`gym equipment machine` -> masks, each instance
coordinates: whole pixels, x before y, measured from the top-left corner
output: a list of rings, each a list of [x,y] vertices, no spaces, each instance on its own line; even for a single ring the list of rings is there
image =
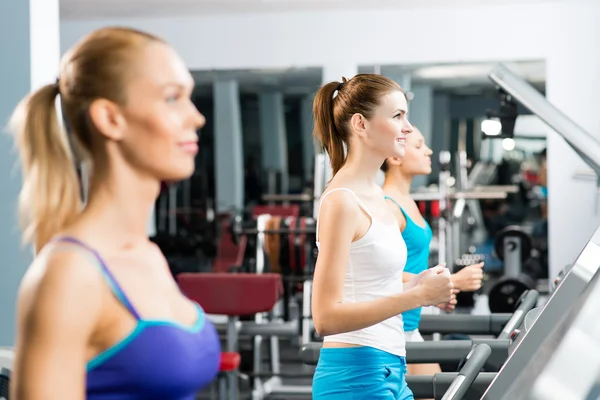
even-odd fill
[[[407,383],[416,398],[431,398],[445,400],[459,400],[470,399],[474,390],[481,390],[488,382],[492,374],[488,373],[480,373],[487,359],[491,353],[490,347],[485,344],[475,344],[468,355],[465,363],[458,373],[442,373],[431,376],[423,375],[407,376]]]
[[[254,327],[253,346],[253,383],[252,400],[258,400],[263,399],[269,395],[302,394],[310,393],[311,388],[307,386],[283,384],[281,378],[279,337],[273,332],[272,328],[283,328],[285,332],[293,332],[297,336],[300,331],[297,320],[288,322],[281,322],[267,321],[264,313],[257,313],[252,324],[243,321],[242,326],[246,326],[246,332],[250,327]],[[266,229],[266,224],[271,215],[258,215],[256,222],[256,227],[245,231],[256,235],[255,274],[261,274],[266,273],[265,246],[266,235],[271,232]],[[271,377],[265,380],[261,379],[265,375],[261,370],[263,336],[270,336]],[[302,318],[301,330],[311,332],[310,320]],[[310,288],[307,294],[307,282],[310,287],[310,281],[307,277],[303,284],[303,297],[310,296]],[[292,232],[296,231],[300,233],[299,229],[284,228],[271,233]],[[309,303],[303,300],[302,315],[310,314],[310,309],[304,309]],[[306,233],[314,228],[307,227],[302,231]],[[277,309],[277,305],[273,308]]]
[[[487,400],[503,399],[509,387],[520,377],[525,367],[534,356],[540,346],[540,341],[548,335],[555,328],[557,321],[560,321],[583,291],[600,266],[600,227],[598,227],[573,264],[565,274],[527,331],[513,333],[514,349],[488,388],[483,398]],[[551,104],[534,88],[500,63],[490,72],[490,77],[500,88],[523,104],[565,139],[568,144],[600,175],[600,141],[577,125]]]
[[[526,330],[515,329],[509,333],[510,327],[506,325],[504,334],[509,334],[511,351],[498,373],[480,373],[465,396],[465,400],[480,399],[483,392],[485,400],[510,400],[506,397],[502,397],[523,372],[524,368],[537,353],[544,338],[553,331],[557,324],[573,306],[584,290],[595,274],[600,274],[600,226],[572,266],[565,272],[556,289],[543,307],[531,311],[522,316],[526,321],[531,315],[533,320]],[[440,373],[433,377],[419,376],[408,376],[407,381],[416,397],[441,399],[441,395],[448,387],[450,383],[456,376],[449,373]],[[313,351],[300,355],[305,362],[309,356],[313,358],[308,363],[315,364],[319,355],[315,356],[315,344],[311,344]],[[588,315],[587,322],[593,324],[598,319]],[[407,343],[407,356],[411,354],[411,343]],[[561,365],[557,365],[558,373],[561,373]],[[562,372],[564,373],[564,364],[562,364]],[[408,363],[413,361],[407,358]]]
[[[531,359],[536,355],[540,343],[562,318],[564,313],[575,304],[578,297],[586,286],[595,272],[600,275],[598,259],[600,255],[600,226],[592,239],[596,243],[589,242],[582,253],[572,267],[565,272],[556,289],[544,306],[530,311],[525,315],[520,329],[516,329],[509,333],[511,327],[505,326],[504,335],[509,334],[511,342],[509,355],[505,362],[497,373],[480,373],[464,397],[465,400],[483,399],[488,400],[498,400],[529,399],[529,397],[517,397],[505,395],[517,378],[521,377],[524,386],[531,384],[522,374],[529,362],[539,365],[539,361]],[[412,389],[415,397],[423,397],[440,399],[443,392],[452,376],[447,373],[441,373],[431,377],[407,377],[407,381]],[[567,397],[555,397],[565,399],[586,398],[584,397]],[[563,373],[566,364],[561,363]],[[556,375],[557,382],[561,382]],[[547,399],[545,396],[538,399]],[[593,321],[598,319],[593,317]]]
[[[519,302],[519,306],[515,312],[502,328],[497,338],[491,339],[457,340],[449,340],[418,342],[406,342],[407,363],[434,363],[453,362],[460,363],[467,358],[474,345],[484,344],[490,348],[490,352],[484,362],[486,370],[497,371],[508,357],[510,334],[517,328],[521,326],[526,315],[538,302],[538,293],[534,289],[525,293]],[[472,332],[469,328],[472,320],[476,321],[475,326],[481,319],[477,316],[463,315],[447,316],[441,315],[439,316],[430,316],[430,325],[438,317],[448,317],[446,318],[438,318],[438,325],[432,331],[440,332],[446,329],[450,332]],[[300,359],[304,364],[313,365],[317,364],[322,343],[315,342],[305,344],[300,351]],[[456,321],[452,321],[451,317],[456,317]],[[449,326],[444,326],[445,321]],[[455,329],[460,325],[460,330]],[[490,332],[480,332],[486,334]]]
[[[439,246],[438,255],[438,263],[443,263],[458,258],[465,246],[460,234],[462,228],[460,226],[465,210],[473,208],[477,211],[478,207],[470,206],[475,200],[490,199],[505,199],[510,194],[517,190],[517,186],[480,186],[474,185],[456,189],[449,186],[451,157],[450,152],[442,151],[439,156],[440,169],[438,187],[433,191],[427,189],[410,193],[411,198],[416,201],[438,201],[440,215],[436,222]],[[465,170],[463,180],[469,180]],[[476,211],[470,211],[476,215]]]
[[[528,313],[522,325],[526,325],[530,314],[537,314],[537,319],[533,321],[532,328],[540,318],[546,318],[550,314],[555,317],[554,324],[550,331],[541,332],[537,329],[536,340],[528,343],[531,347],[524,348],[514,342],[511,347],[514,351],[508,358],[514,358],[516,353],[528,353],[519,362],[509,366],[507,360],[498,373],[480,372],[464,395],[463,400],[536,400],[596,399],[600,393],[600,378],[596,373],[600,367],[600,341],[598,337],[597,318],[600,300],[600,268],[595,273],[578,298],[567,305],[562,304],[569,312],[565,315],[557,315],[541,308],[534,309]],[[416,398],[425,398],[442,399],[455,375],[448,373],[443,373],[432,376],[408,376],[407,381]],[[567,287],[559,287],[555,293],[565,294],[573,285]],[[511,339],[528,333],[513,331]],[[555,308],[557,303],[565,298],[553,301],[551,308]],[[572,268],[580,268],[576,264]]]
[[[435,192],[425,191],[410,193],[414,201],[438,201],[439,216],[436,220],[434,228],[437,234],[438,249],[437,254],[438,264],[447,264],[447,260],[454,260],[462,250],[466,241],[463,237],[461,223],[464,218],[463,212],[468,209],[475,210],[473,215],[477,215],[478,206],[474,207],[475,200],[482,199],[501,199],[506,198],[508,193],[516,188],[495,186],[491,187],[469,185],[469,179],[466,169],[466,152],[459,153],[459,159],[462,163],[458,174],[463,182],[456,190],[451,188],[449,184],[450,179],[451,155],[449,151],[442,151],[439,155],[440,170],[438,178],[438,187]],[[438,308],[430,308],[431,312],[436,316],[442,313]],[[433,340],[440,340],[440,333],[434,333]],[[448,267],[451,272],[455,272],[451,263]]]
[[[14,352],[12,348],[6,347],[0,347],[0,400],[9,400],[9,384],[11,372],[14,360]]]
[[[472,385],[483,367],[484,363],[491,353],[491,350],[489,346],[485,344],[478,344],[473,346],[473,348],[466,358],[466,362],[452,382],[442,398],[442,400],[461,400]]]
[[[489,385],[482,398],[486,400],[513,400],[515,396],[507,396],[509,389],[516,383],[530,361],[537,362],[534,358],[543,341],[575,303],[600,267],[600,227],[598,227],[575,261],[562,277],[547,301],[540,309],[529,328],[525,331],[514,330],[510,336],[513,341],[511,346],[513,350],[497,374],[489,373],[480,373],[472,386],[476,391],[491,378]],[[500,64],[494,68],[490,76],[494,82],[537,115],[566,140],[569,144],[596,172],[600,177],[600,141],[583,130],[547,101],[530,85]],[[564,365],[569,365],[569,370],[574,363],[564,364],[557,361],[546,364],[547,368],[554,367],[554,382],[562,382],[565,371]],[[578,374],[595,370],[591,364],[578,362]],[[553,398],[594,398],[598,396],[588,397],[557,396],[562,393],[552,393]],[[471,394],[467,393],[464,399],[480,399],[478,392]],[[596,321],[597,310],[584,321],[591,322]],[[575,379],[575,375],[570,375],[574,379],[569,383],[574,386],[581,382],[580,378]],[[521,381],[525,385],[531,385],[525,377]],[[543,390],[542,385],[537,384],[538,390]],[[435,382],[439,382],[440,378],[436,374]],[[422,393],[414,393],[417,398]],[[548,398],[539,396],[534,399]],[[413,377],[408,376],[407,383]],[[435,394],[435,399],[442,398]],[[596,364],[599,358],[593,360]],[[598,337],[595,331],[593,336]]]
[[[437,332],[443,334],[449,334],[458,332],[471,335],[491,335],[496,336],[500,334],[511,318],[513,314],[507,313],[480,315],[458,314],[422,315],[419,327],[420,333],[427,335]]]
[[[499,400],[526,400],[597,399],[600,395],[600,377],[597,372],[600,368],[600,342],[598,324],[598,315],[600,311],[600,269],[580,297],[571,307],[570,311],[554,329],[543,340],[534,356],[523,367],[521,372],[514,383]],[[496,398],[487,395],[486,399]]]
[[[536,288],[537,284],[536,276],[538,271],[532,270],[528,270],[524,267],[528,261],[532,260],[533,254],[533,244],[530,236],[518,226],[508,226],[499,232],[496,236],[494,244],[496,254],[504,263],[504,274],[502,278],[494,283],[488,294],[488,298],[489,308],[492,313],[505,313],[513,311],[517,300],[526,290]]]

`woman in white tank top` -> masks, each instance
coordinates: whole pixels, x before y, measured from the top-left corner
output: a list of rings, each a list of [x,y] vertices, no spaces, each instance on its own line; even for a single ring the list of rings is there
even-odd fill
[[[413,400],[413,396],[406,384],[405,340],[401,313],[414,308],[448,302],[452,296],[452,283],[448,271],[441,265],[422,273],[403,285],[402,277],[407,251],[394,216],[385,203],[383,191],[376,181],[377,172],[387,157],[403,157],[406,136],[413,131],[407,119],[407,101],[401,88],[392,80],[376,74],[360,74],[349,80],[328,83],[319,89],[314,101],[315,135],[330,157],[333,177],[320,201],[317,225],[317,243],[319,251],[313,282],[312,313],[317,332],[325,339],[313,380],[313,399]]]

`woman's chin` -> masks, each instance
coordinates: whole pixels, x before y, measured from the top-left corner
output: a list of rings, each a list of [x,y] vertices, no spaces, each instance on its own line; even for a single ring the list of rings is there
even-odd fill
[[[397,146],[394,152],[394,153],[387,157],[403,158],[405,155],[405,148],[403,147]]]

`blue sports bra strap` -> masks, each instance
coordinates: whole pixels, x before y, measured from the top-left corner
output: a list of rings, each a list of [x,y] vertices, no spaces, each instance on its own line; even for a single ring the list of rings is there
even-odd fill
[[[408,217],[406,213],[403,209],[401,205],[394,199],[393,198],[388,196],[384,196],[385,199],[388,200],[392,201],[400,210],[406,219]]]
[[[117,298],[129,311],[137,320],[141,320],[141,317],[128,298],[108,268],[103,258],[96,250],[79,240],[73,237],[63,236],[54,240],[54,242],[60,242],[69,243],[85,250],[92,255],[99,265],[102,273],[106,281]]]

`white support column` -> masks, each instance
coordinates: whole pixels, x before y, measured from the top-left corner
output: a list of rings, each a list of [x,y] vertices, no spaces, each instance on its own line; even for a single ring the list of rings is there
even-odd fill
[[[548,225],[549,275],[551,280],[566,266],[573,262],[600,223],[600,193],[595,182],[575,178],[577,171],[590,169],[582,160],[556,132],[550,131],[547,136]],[[598,116],[598,94],[600,90],[600,53],[594,49],[598,49],[600,45],[600,27],[597,23],[598,13],[594,12],[581,21],[582,26],[588,26],[589,32],[583,45],[577,30],[562,31],[556,44],[563,51],[552,55],[546,60],[546,95],[548,100],[584,129],[594,135],[600,135],[600,120]]]

